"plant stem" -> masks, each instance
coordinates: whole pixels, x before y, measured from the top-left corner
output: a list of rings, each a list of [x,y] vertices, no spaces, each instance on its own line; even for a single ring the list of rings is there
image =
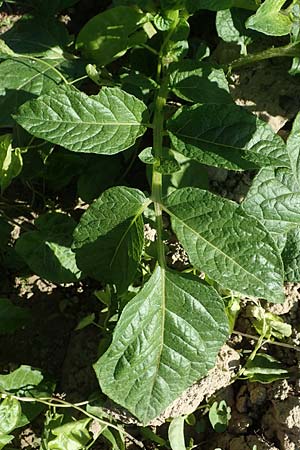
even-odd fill
[[[153,152],[155,158],[160,159],[163,153],[163,144],[164,108],[166,104],[168,92],[168,75],[164,79],[158,92],[155,104],[155,110],[153,124]],[[155,165],[153,165],[152,186],[152,196],[154,203],[154,207],[156,219],[157,233],[157,244],[158,262],[162,269],[166,267],[162,232],[163,234],[162,207],[161,209],[162,191],[162,174],[156,170]]]
[[[160,85],[155,102],[153,125],[153,150],[154,158],[158,160],[162,159],[163,153],[164,125],[164,110],[167,101],[168,93],[169,76],[166,69],[168,69],[167,64],[164,64],[164,58],[168,43],[176,29],[179,19],[179,11],[174,11],[173,23],[163,42],[159,52],[157,70],[157,81]],[[162,173],[158,172],[153,164],[152,185],[152,198],[154,202],[154,207],[156,219],[157,237],[157,248],[158,262],[161,268],[165,268],[166,266],[163,239],[163,229],[162,210],[161,206],[162,200]]]
[[[141,442],[136,439],[131,435],[124,430],[122,426],[116,425],[108,421],[102,419],[90,413],[80,406],[89,404],[89,401],[86,401],[78,403],[70,403],[62,399],[51,397],[38,398],[34,397],[24,397],[5,392],[0,393],[0,398],[7,398],[5,397],[13,398],[21,402],[36,403],[40,403],[47,406],[51,407],[60,408],[71,408],[76,410],[80,412],[84,415],[98,422],[102,425],[110,427],[118,431],[130,440],[136,445],[143,449],[145,448],[142,442]]]
[[[267,340],[266,339],[265,344],[269,344],[272,345],[279,346],[291,349],[297,352],[300,352],[300,348],[299,348],[295,345],[285,343],[274,341]],[[232,333],[244,337],[258,341],[259,339],[259,337],[254,335],[252,335],[235,330],[234,329]]]
[[[225,70],[226,69],[232,70],[237,69],[246,65],[250,65],[257,62],[268,59],[278,57],[300,57],[300,48],[299,44],[290,44],[285,46],[267,49],[261,52],[254,54],[250,54],[237,59],[226,65],[224,65]]]

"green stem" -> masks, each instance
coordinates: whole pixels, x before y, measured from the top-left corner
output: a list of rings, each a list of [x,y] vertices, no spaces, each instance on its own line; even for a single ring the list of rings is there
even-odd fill
[[[163,150],[164,112],[164,108],[166,104],[168,93],[168,76],[166,76],[162,83],[157,95],[155,106],[155,110],[153,124],[153,149],[154,157],[158,159],[162,158]],[[154,207],[156,219],[157,233],[157,243],[158,263],[163,269],[166,266],[163,241],[163,231],[162,210],[161,206],[162,200],[162,174],[156,170],[155,165],[153,165],[152,186],[152,196],[154,203]]]
[[[237,69],[246,65],[250,65],[257,62],[268,59],[278,57],[300,57],[300,48],[299,44],[290,44],[285,46],[267,49],[261,52],[254,54],[250,54],[237,59],[223,67],[230,70]]]
[[[173,11],[173,22],[172,26],[168,32],[160,49],[158,58],[157,75],[157,81],[160,85],[155,102],[153,125],[153,153],[155,159],[160,160],[163,155],[163,141],[165,133],[164,130],[164,109],[166,105],[168,94],[169,75],[167,73],[168,66],[164,62],[164,58],[168,43],[176,29],[179,19],[179,11]],[[162,210],[161,206],[162,202],[162,174],[156,170],[155,164],[153,165],[152,184],[152,198],[154,202],[154,207],[156,219],[157,237],[157,248],[158,262],[162,269],[166,267],[163,239],[163,229]],[[164,70],[166,73],[164,76]]]
[[[58,398],[48,397],[41,398],[29,397],[24,397],[5,392],[0,392],[0,398],[7,398],[5,397],[13,398],[21,402],[35,403],[39,403],[53,408],[70,408],[74,409],[78,411],[84,415],[96,421],[100,424],[104,426],[110,427],[118,431],[130,440],[136,445],[145,450],[143,443],[139,441],[132,436],[123,429],[122,426],[116,425],[108,421],[102,419],[90,413],[81,407],[81,406],[89,404],[91,402],[87,401],[76,403],[70,403],[64,400]]]

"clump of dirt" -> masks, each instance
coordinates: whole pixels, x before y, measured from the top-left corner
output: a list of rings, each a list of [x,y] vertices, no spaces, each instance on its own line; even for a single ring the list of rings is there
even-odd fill
[[[297,397],[290,396],[282,401],[273,401],[269,409],[263,417],[262,422],[266,436],[272,439],[276,439],[279,445],[282,450],[298,450],[300,447],[300,399]]]
[[[151,425],[156,426],[162,424],[169,418],[192,413],[197,408],[201,402],[206,401],[219,390],[224,388],[231,384],[235,371],[239,368],[240,359],[239,354],[228,345],[224,345],[220,351],[214,368],[210,370],[207,376],[195,383],[189,388],[176,400],[157,418],[152,421]]]

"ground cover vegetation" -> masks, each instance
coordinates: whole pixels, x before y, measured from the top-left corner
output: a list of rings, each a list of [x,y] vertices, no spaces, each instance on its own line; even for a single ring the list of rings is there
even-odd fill
[[[93,366],[99,384],[98,393],[80,404],[56,395],[55,381],[38,368],[22,365],[0,375],[0,448],[15,449],[15,431],[37,420],[43,420],[39,442],[40,449],[71,449],[106,448],[121,449],[139,447],[185,449],[184,424],[196,425],[195,416],[182,415],[171,421],[168,436],[160,436],[147,426],[187,389],[214,367],[218,353],[233,331],[241,297],[252,299],[256,306],[251,309],[258,342],[236,375],[260,382],[272,382],[290,375],[274,357],[259,351],[264,340],[281,340],[290,336],[292,327],[262,307],[260,302],[280,303],[284,302],[284,281],[299,282],[300,168],[300,114],[296,116],[285,140],[262,119],[234,101],[228,84],[231,74],[264,60],[279,59],[288,63],[287,76],[299,77],[300,68],[300,2],[280,0],[171,0],[151,1],[117,0],[97,5],[97,12],[73,30],[66,17],[80,7],[78,0],[25,0],[17,2],[1,2],[3,10],[23,12],[2,34],[0,44],[0,228],[1,232],[0,253],[3,273],[33,274],[55,285],[93,285],[101,308],[86,315],[77,323],[77,330],[95,325],[100,333],[98,356]],[[239,173],[249,171],[255,179],[241,204],[211,192],[207,174],[211,167]],[[30,326],[30,310],[3,297],[0,301],[0,333],[5,336]],[[212,428],[224,432],[230,418],[230,409],[224,400],[205,406]],[[139,437],[130,434],[123,423],[110,415],[103,406],[106,398],[128,411],[140,427]],[[218,64],[210,52],[222,41],[230,43],[239,51],[235,58]],[[186,257],[185,264],[173,265],[168,256],[168,242],[174,242]],[[19,192],[30,192],[31,200],[24,200]],[[191,439],[188,448],[201,448]],[[65,192],[69,201],[60,201]],[[17,225],[21,232],[11,234]],[[99,426],[93,433],[91,423]]]

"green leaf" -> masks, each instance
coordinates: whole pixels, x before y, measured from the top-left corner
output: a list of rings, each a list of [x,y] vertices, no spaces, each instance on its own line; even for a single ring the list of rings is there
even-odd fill
[[[103,191],[117,183],[117,179],[121,176],[122,167],[120,155],[113,156],[95,155],[89,155],[92,157],[84,168],[78,180],[77,187],[77,192],[80,198],[89,204],[103,192]]]
[[[300,282],[300,226],[287,233],[287,240],[284,248],[282,252],[282,257],[284,265],[285,277],[285,281],[296,283]]]
[[[75,329],[75,331],[78,331],[83,329],[92,324],[95,320],[95,313],[90,313],[81,319]]]
[[[293,123],[292,129],[289,135],[287,142],[287,147],[286,145],[288,155],[290,159],[291,167],[293,173],[295,178],[300,186],[300,150],[299,146],[300,138],[300,113],[298,113]]]
[[[257,353],[253,360],[248,359],[243,374],[245,376],[252,382],[267,383],[271,383],[277,380],[288,378],[289,374],[288,370],[283,367],[281,363],[271,356],[267,354]]]
[[[31,316],[29,310],[16,306],[8,299],[4,298],[0,298],[0,334],[10,334],[21,328],[28,323]]]
[[[285,0],[265,0],[258,9],[255,14],[248,19],[246,23],[246,27],[263,33],[268,35],[275,36],[281,36],[289,34],[292,26],[292,21],[289,15],[280,10],[286,2]]]
[[[141,21],[144,15],[136,9],[125,6],[121,6],[109,9],[95,16],[86,23],[79,33],[76,43],[76,48],[80,50],[85,57],[95,62],[100,66],[104,66],[123,55],[129,48],[139,43],[143,43],[147,38],[144,32],[138,32],[138,29],[141,28]]]
[[[233,9],[229,9],[217,12],[216,21],[216,26],[218,35],[223,41],[228,42],[235,42],[240,45],[245,54],[244,50],[247,44],[250,44],[252,40],[252,36],[255,36],[255,32],[246,29],[245,24],[246,19],[249,17],[249,11],[244,10],[236,8],[231,8]]]
[[[205,285],[195,277],[173,273],[157,267],[149,280],[142,289],[125,307],[115,329],[111,346],[94,366],[98,378],[103,392],[113,400],[126,408],[145,424],[158,415],[189,386],[195,381],[205,375],[214,364],[218,352],[225,340],[228,332],[227,321],[222,300],[214,289]]]
[[[23,164],[22,159],[21,152],[19,148],[12,148],[12,135],[8,134],[0,136],[0,183],[1,193],[10,185],[13,179],[19,175],[22,169]]]
[[[211,278],[216,281],[224,287],[250,296],[261,297],[273,302],[280,302],[284,300],[283,289],[283,273],[282,262],[277,248],[272,238],[262,224],[254,218],[247,216],[241,208],[233,202],[196,188],[183,188],[172,193],[167,199],[163,208],[171,217],[172,228],[188,254],[191,262],[197,269],[205,272]]]
[[[227,81],[223,70],[214,67],[208,63],[185,59],[178,63],[172,65],[172,70],[170,78],[170,86],[173,91],[178,97],[191,102],[202,103],[232,103],[233,101],[230,95]]]
[[[212,426],[215,431],[219,433],[223,432],[227,429],[229,421],[231,417],[231,408],[227,406],[226,402],[227,401],[223,400],[218,403],[216,400],[209,409],[209,419]]]
[[[243,203],[243,207],[246,212],[261,221],[270,232],[282,234],[287,232],[300,224],[300,189],[291,171],[286,168],[263,168],[256,176],[250,189]]]
[[[24,397],[48,397],[52,395],[54,389],[54,385],[45,380],[41,372],[33,369],[29,366],[23,365],[9,374],[5,375],[0,375],[0,391],[10,392],[10,393]],[[33,421],[34,418],[43,411],[44,406],[38,403],[28,402],[22,402],[22,414],[17,423],[16,427],[21,427]]]
[[[82,275],[76,264],[75,254],[71,251],[72,235],[77,223],[71,218],[65,214],[59,213],[49,213],[42,216],[36,221],[37,231],[31,231],[23,233],[16,243],[16,251],[21,256],[32,270],[41,277],[56,283],[65,283],[78,281]]]
[[[74,232],[74,238],[73,247],[76,253],[77,264],[83,271],[92,277],[108,283],[115,283],[120,291],[125,290],[133,280],[142,254],[144,239],[143,221],[141,215],[150,202],[141,191],[135,189],[123,187],[113,187],[104,192],[88,209],[83,215]]]
[[[24,392],[29,390],[38,385],[42,382],[43,376],[39,370],[35,370],[30,367],[31,366],[23,365],[9,374],[4,375],[0,375],[0,391],[10,392],[17,395],[20,391]]]
[[[12,28],[1,36],[6,43],[15,53],[24,54],[29,54],[37,56],[62,56],[63,50],[70,42],[70,37],[65,26],[54,18],[42,14],[37,16],[23,15],[21,19],[16,22]]]
[[[242,8],[253,10],[257,10],[257,4],[256,0],[184,0],[188,10],[189,11],[193,12],[199,9],[206,9],[216,11],[228,9],[233,7]]]
[[[184,434],[184,428],[185,416],[178,416],[180,417],[175,417],[171,422],[168,429],[168,435],[170,446],[172,450],[186,450]]]
[[[251,322],[257,333],[267,339],[274,337],[280,340],[286,337],[290,337],[292,333],[292,328],[290,324],[285,323],[281,317],[266,311],[263,307],[259,306],[251,306],[250,311],[252,319]]]
[[[190,158],[198,161],[203,164],[221,167],[231,170],[239,170],[247,168],[254,168],[261,165],[276,165],[289,167],[289,162],[284,143],[280,137],[275,134],[267,124],[241,107],[234,104],[225,104],[221,106],[212,104],[203,106],[198,104],[191,107],[181,107],[168,122],[168,128],[170,137],[175,150]]]
[[[12,435],[0,435],[0,450],[1,450],[9,443],[14,439],[14,436]]]
[[[188,22],[185,18],[181,18],[178,23],[174,31],[171,35],[171,39],[167,41],[167,46],[166,44],[165,52],[164,61],[168,64],[179,60],[185,56],[187,52],[189,47],[188,42],[188,38],[190,30],[190,27]]]
[[[86,419],[78,420],[61,425],[51,429],[51,433],[55,437],[47,442],[47,450],[85,450],[87,443],[92,439],[87,428],[89,423],[91,419]]]
[[[21,416],[21,406],[19,401],[14,398],[10,397],[6,397],[0,404],[0,434],[8,434],[16,428],[19,420]]]
[[[197,161],[191,160],[178,153],[175,153],[175,157],[180,165],[180,170],[174,173],[170,176],[163,176],[163,196],[167,195],[179,188],[188,187],[192,186],[204,189],[208,189],[209,182],[208,181],[208,176],[206,168]]]
[[[15,54],[13,50],[6,44],[4,40],[0,39],[0,57],[3,58],[1,57],[5,58],[9,56],[14,56]]]
[[[11,116],[24,103],[29,100],[34,98],[56,86],[62,80],[59,76],[50,66],[56,67],[62,62],[62,58],[57,60],[44,60],[50,67],[42,62],[26,60],[6,60],[0,64],[0,127],[6,127],[11,126],[15,123]]]
[[[126,450],[124,439],[124,437],[120,431],[116,430],[111,430],[107,428],[103,430],[102,435],[111,445],[112,443],[112,450]]]
[[[147,121],[146,106],[139,100],[118,88],[109,88],[103,87],[98,95],[89,96],[70,87],[63,90],[43,95],[36,100],[29,101],[20,108],[15,118],[20,125],[33,135],[62,146],[72,151],[105,154],[114,154],[122,151],[134,144],[135,140],[144,133],[146,128],[142,123],[143,119]]]

